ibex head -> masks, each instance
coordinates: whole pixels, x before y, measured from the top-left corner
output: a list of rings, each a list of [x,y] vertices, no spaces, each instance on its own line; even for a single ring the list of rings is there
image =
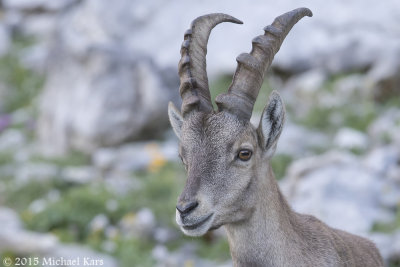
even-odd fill
[[[243,23],[237,19],[225,14],[211,14],[200,17],[193,21],[190,29],[185,33],[181,51],[182,58],[179,63],[180,87],[180,94],[183,100],[181,112],[170,102],[168,113],[173,128],[180,141],[179,152],[187,171],[187,181],[176,207],[176,220],[184,233],[193,236],[203,235],[209,230],[227,224],[237,223],[251,215],[257,196],[257,187],[262,183],[269,182],[261,175],[269,171],[269,161],[274,152],[283,126],[285,115],[285,109],[278,92],[273,92],[263,112],[258,128],[254,127],[250,122],[253,107],[264,78],[265,73],[289,31],[303,16],[312,16],[310,9],[300,8],[277,17],[271,25],[264,28],[265,34],[254,38],[252,52],[242,54],[237,57],[238,65],[227,94],[220,94],[215,100],[219,111],[214,111],[212,106],[206,70],[206,47],[210,33],[213,27],[222,22]]]

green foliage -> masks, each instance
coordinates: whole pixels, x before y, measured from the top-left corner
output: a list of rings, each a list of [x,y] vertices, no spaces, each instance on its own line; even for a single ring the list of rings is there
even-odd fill
[[[288,110],[296,122],[309,128],[315,129],[326,132],[334,132],[339,127],[349,127],[361,131],[365,131],[370,124],[376,117],[379,112],[379,107],[369,95],[356,90],[349,96],[343,99],[343,103],[339,105],[331,106],[324,105],[320,103],[321,92],[329,92],[334,98],[338,92],[335,92],[335,85],[337,81],[350,74],[341,74],[330,77],[321,88],[320,91],[311,96],[314,102],[305,115],[296,114],[290,106]]]
[[[2,151],[4,152],[0,152],[0,166],[3,165],[11,163],[14,161],[14,157],[12,152],[8,152]]]
[[[398,229],[400,229],[400,202],[397,206],[397,211],[396,216],[394,220],[390,222],[375,222],[371,230],[374,232],[392,233],[396,231]]]
[[[121,210],[119,210],[112,212],[107,211],[105,208],[107,200],[112,197],[111,193],[102,186],[95,186],[82,186],[74,187],[65,192],[59,200],[48,204],[44,211],[34,214],[30,217],[26,217],[26,223],[29,228],[34,230],[43,232],[64,229],[70,229],[69,233],[73,235],[76,241],[83,241],[87,236],[87,225],[97,214],[104,213],[114,222],[122,216]]]
[[[273,157],[272,158],[270,163],[273,170],[277,179],[279,180],[283,178],[286,172],[287,167],[288,167],[293,160],[293,157],[289,155],[285,154],[277,154]]]
[[[44,79],[42,76],[31,70],[26,68],[21,62],[19,56],[23,50],[34,42],[31,38],[16,36],[13,40],[12,48],[10,52],[0,58],[0,79],[8,88],[4,97],[4,101],[3,112],[10,112],[22,107],[26,107],[31,105],[33,100],[35,99],[43,85]]]
[[[10,181],[6,184],[8,184],[7,189],[2,197],[4,198],[4,203],[8,206],[18,211],[21,211],[26,209],[32,201],[42,197],[50,190],[54,187],[54,183],[51,181],[37,182],[39,181],[31,181],[25,184],[20,185],[13,183]]]
[[[67,154],[67,155],[59,157],[53,157],[49,158],[38,155],[36,155],[32,156],[30,160],[33,162],[45,162],[54,164],[60,167],[73,166],[77,166],[88,165],[90,162],[90,156],[81,152],[77,151],[72,151]]]
[[[130,206],[132,210],[136,211],[143,207],[149,207],[154,213],[158,222],[164,225],[167,225],[175,227],[174,219],[176,202],[177,198],[184,186],[185,176],[184,170],[182,166],[175,164],[167,164],[158,171],[154,172],[143,172],[138,174],[138,176],[143,183],[141,189],[134,193],[128,194],[124,203]]]
[[[222,75],[210,84],[210,88],[211,98],[213,100],[213,104],[215,109],[217,108],[215,103],[214,102],[215,97],[220,94],[222,93],[226,93],[232,81],[232,79],[233,75]],[[263,84],[260,90],[259,95],[255,103],[254,107],[254,111],[257,112],[261,112],[264,108],[268,100],[268,95],[272,92],[272,88],[268,82],[268,79],[266,79]]]
[[[117,226],[119,221],[128,213],[134,213],[144,207],[150,208],[155,214],[158,225],[165,226],[178,230],[174,220],[176,200],[185,182],[185,174],[182,166],[169,163],[155,172],[142,172],[137,174],[142,181],[141,188],[124,195],[120,195],[106,188],[104,184],[93,184],[73,186],[68,186],[56,179],[47,184],[36,182],[32,182],[18,189],[12,189],[7,202],[12,203],[21,211],[22,217],[27,227],[32,230],[43,232],[51,232],[64,242],[78,242],[86,244],[98,250],[102,250],[101,245],[107,238],[102,230],[93,232],[88,230],[88,225],[96,215],[103,214],[109,218],[110,224]],[[151,252],[155,245],[155,241],[147,239],[138,239],[134,237],[124,237],[119,233],[113,240],[116,244],[116,250],[111,254],[120,260],[121,266],[154,266],[154,261],[151,256]],[[213,260],[223,261],[229,259],[229,250],[226,240],[218,238],[211,242],[205,238],[194,239],[185,237],[181,233],[181,237],[167,245],[172,250],[180,248],[185,241],[194,242],[198,247],[198,254]],[[56,188],[61,192],[60,199],[54,202],[49,201],[43,211],[33,214],[26,208],[32,200],[42,197],[52,188]],[[113,211],[106,210],[106,202],[111,199],[118,201],[117,209]]]
[[[223,262],[229,259],[230,259],[230,254],[228,241],[224,238],[217,238],[217,239],[210,241],[212,242],[207,242],[207,241],[203,239],[199,244],[197,252],[200,257],[212,260],[214,261]]]
[[[348,127],[353,128],[360,131],[365,131],[370,123],[375,119],[377,114],[377,110],[373,103],[365,101],[364,103],[360,103],[352,105],[345,103],[341,106],[337,107],[326,107],[315,105],[317,106],[312,107],[304,117],[300,118],[293,114],[293,116],[296,120],[296,122],[305,126],[309,128],[316,129],[326,132],[331,132],[340,127]],[[335,123],[333,119],[334,116],[341,118],[339,124]]]
[[[117,251],[114,255],[119,261],[121,267],[129,267],[133,266],[148,267],[155,266],[155,262],[151,255],[152,247],[153,249],[154,244],[145,240],[140,240],[134,238],[126,240],[122,239],[118,241],[118,245],[119,249]]]

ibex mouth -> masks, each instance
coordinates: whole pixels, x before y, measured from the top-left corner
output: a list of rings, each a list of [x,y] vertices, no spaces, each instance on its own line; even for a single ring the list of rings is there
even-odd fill
[[[213,213],[211,213],[211,214],[207,216],[203,219],[201,219],[197,222],[193,224],[187,225],[182,225],[182,228],[186,230],[196,230],[194,229],[198,228],[205,223],[212,217]]]

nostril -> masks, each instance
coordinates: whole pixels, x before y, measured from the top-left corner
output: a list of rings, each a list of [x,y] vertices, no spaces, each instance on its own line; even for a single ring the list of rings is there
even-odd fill
[[[186,215],[196,208],[198,206],[198,202],[197,201],[193,201],[191,202],[179,203],[176,207],[177,211],[178,210],[181,215]]]

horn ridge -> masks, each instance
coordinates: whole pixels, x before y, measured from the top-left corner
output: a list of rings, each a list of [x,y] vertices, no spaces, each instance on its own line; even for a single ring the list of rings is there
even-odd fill
[[[272,24],[264,28],[264,35],[257,36],[253,39],[251,52],[239,55],[237,59],[238,64],[231,84],[227,93],[217,96],[216,101],[219,111],[226,110],[245,120],[249,120],[251,116],[253,107],[264,79],[265,73],[270,66],[275,55],[279,50],[285,38],[294,25],[305,16],[312,17],[312,12],[307,8],[299,8],[286,13],[274,19]]]
[[[213,110],[211,100],[206,69],[206,63],[207,45],[210,33],[213,28],[220,23],[225,22],[230,22],[238,24],[242,24],[241,21],[229,15],[221,13],[213,13],[196,18],[191,24],[190,29],[185,32],[183,41],[180,52],[181,54],[181,59],[178,66],[178,71],[181,83],[179,91],[182,99],[182,113],[184,115],[195,109],[206,112],[210,112]]]

